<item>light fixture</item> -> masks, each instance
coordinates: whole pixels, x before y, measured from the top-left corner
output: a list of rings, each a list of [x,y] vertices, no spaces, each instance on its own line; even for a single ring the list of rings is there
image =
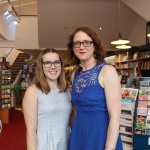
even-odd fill
[[[9,3],[7,5],[7,10],[8,12],[12,12],[13,10],[12,5],[13,4]]]
[[[117,40],[111,42],[111,44],[115,45],[119,45],[126,44],[130,43],[130,41],[125,39],[122,39],[121,33],[119,33],[118,38]]]
[[[8,4],[7,5],[7,11],[9,14],[13,11],[15,15],[16,16],[14,21],[13,21],[15,25],[19,23],[20,23],[21,19],[20,14],[20,0],[18,0],[19,4],[18,3],[19,10],[18,14],[15,9],[10,0],[7,0]]]
[[[121,30],[120,32],[121,28],[121,20],[120,9],[121,5],[120,0],[119,1],[119,32],[118,39],[116,40],[111,42],[111,44],[115,45],[119,45],[126,44],[130,43],[130,41],[126,39],[123,39],[121,35]]]
[[[147,37],[150,37],[150,33],[149,34],[148,32]]]
[[[118,49],[130,49],[132,47],[129,45],[119,45],[115,47]]]
[[[15,20],[14,23],[16,25],[19,23]]]

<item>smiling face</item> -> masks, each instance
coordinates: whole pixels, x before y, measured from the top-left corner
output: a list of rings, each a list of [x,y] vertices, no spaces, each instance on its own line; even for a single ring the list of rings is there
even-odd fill
[[[93,42],[91,38],[91,37],[88,36],[85,32],[81,31],[80,31],[75,34],[73,42],[74,42],[73,46],[73,50],[77,58],[81,60],[79,61],[87,61],[93,59],[94,59],[93,52],[94,54],[94,44],[91,42]]]
[[[43,56],[43,71],[45,75],[48,80],[53,80],[51,81],[57,80],[61,73],[61,62],[59,57],[57,53],[48,53],[44,55]]]

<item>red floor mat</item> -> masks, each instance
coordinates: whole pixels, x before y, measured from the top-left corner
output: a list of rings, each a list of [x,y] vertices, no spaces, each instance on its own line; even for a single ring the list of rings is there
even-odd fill
[[[9,124],[3,124],[3,130],[1,134],[0,135],[0,150],[26,150],[26,142],[25,131],[26,133],[25,128],[25,124],[23,116],[23,113],[21,111],[13,109],[11,109],[10,117],[10,121]]]

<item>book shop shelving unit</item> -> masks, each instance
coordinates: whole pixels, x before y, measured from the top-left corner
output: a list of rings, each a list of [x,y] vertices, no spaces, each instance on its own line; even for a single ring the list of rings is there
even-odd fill
[[[1,118],[3,123],[9,123],[10,108],[11,106],[11,94],[10,90],[11,86],[11,65],[10,67],[9,62],[6,62],[5,58],[2,57],[0,60],[0,118]]]
[[[134,119],[134,115],[135,105],[138,93],[138,89],[128,88],[122,88],[122,109],[120,121],[120,133],[121,139],[123,143],[123,149],[126,150],[133,150],[133,129]]]
[[[150,77],[142,77],[144,78],[140,78],[139,88],[139,92],[138,99],[136,105],[136,111],[134,120],[135,124],[134,127],[133,142],[134,146],[134,150],[150,150]]]

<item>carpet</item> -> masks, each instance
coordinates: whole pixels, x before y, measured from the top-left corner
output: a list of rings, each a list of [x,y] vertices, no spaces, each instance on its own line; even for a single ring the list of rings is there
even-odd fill
[[[17,110],[16,110],[13,108],[12,107],[10,114],[10,120],[9,124],[3,124],[3,130],[1,134],[0,135],[0,150],[26,150],[26,131],[24,119],[23,114],[21,111]]]

